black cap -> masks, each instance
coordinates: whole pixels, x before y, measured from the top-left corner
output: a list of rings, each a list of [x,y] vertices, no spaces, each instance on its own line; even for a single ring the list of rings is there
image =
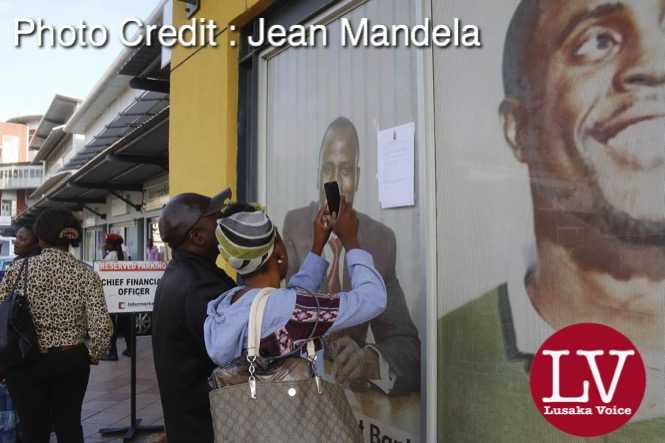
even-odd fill
[[[227,189],[211,198],[200,194],[192,193],[185,193],[174,196],[164,208],[159,221],[159,229],[162,240],[169,244],[171,248],[175,249],[183,243],[188,232],[202,217],[220,212],[225,205],[226,200],[231,199],[231,191],[228,187]]]

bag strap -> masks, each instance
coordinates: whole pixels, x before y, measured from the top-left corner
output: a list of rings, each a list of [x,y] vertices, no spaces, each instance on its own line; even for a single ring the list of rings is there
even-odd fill
[[[25,271],[24,282],[24,297],[27,293],[27,278],[28,258],[25,258],[19,270],[19,272],[12,286],[12,291],[10,292],[14,293]]]
[[[250,390],[250,399],[256,399],[256,389],[255,364],[256,360],[260,355],[260,349],[261,331],[264,313],[270,296],[274,292],[275,288],[262,288],[251,303],[248,322],[247,343],[247,360],[249,364],[249,376],[248,383]],[[322,394],[323,392],[320,379],[314,369],[314,363],[316,359],[316,352],[314,340],[310,337],[314,334],[314,330],[308,340],[306,346],[309,361],[313,372],[318,393]],[[317,313],[319,308],[317,299]],[[318,314],[317,316],[317,326],[318,324]]]
[[[249,377],[248,382],[250,389],[250,398],[256,399],[256,379],[254,375],[256,369],[255,364],[257,358],[259,354],[263,316],[267,302],[274,288],[265,288],[260,290],[252,302],[249,313],[247,339],[247,360],[249,364]]]
[[[27,301],[28,289],[29,269],[29,257],[25,259],[24,268],[25,266],[25,273],[23,277],[23,285],[24,287],[23,292],[23,296]]]
[[[247,342],[247,357],[253,359],[260,356],[260,349],[261,331],[264,312],[269,298],[275,289],[273,288],[262,288],[254,299],[251,305],[250,309],[248,325]],[[317,304],[317,317],[315,325],[309,338],[307,339],[306,348],[308,359],[313,363],[316,353],[314,339],[311,339],[315,333],[319,323],[319,316],[320,308],[318,300],[315,296]]]
[[[247,358],[255,358],[260,356],[260,349],[261,331],[264,313],[269,297],[275,289],[273,288],[263,288],[258,293],[251,304],[249,316],[247,338]]]

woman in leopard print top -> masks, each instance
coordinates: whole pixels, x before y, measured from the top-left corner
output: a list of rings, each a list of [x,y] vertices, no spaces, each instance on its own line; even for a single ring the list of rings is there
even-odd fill
[[[101,280],[92,268],[73,257],[68,251],[70,246],[77,246],[81,235],[80,223],[67,209],[46,209],[37,220],[33,229],[43,250],[41,255],[13,262],[0,286],[0,302],[11,293],[17,279],[16,291],[23,295],[24,275],[19,275],[24,261],[29,260],[23,273],[27,275],[27,298],[30,305],[41,352],[39,360],[8,370],[7,383],[23,428],[24,438],[27,442],[48,442],[51,429],[55,428],[59,442],[83,442],[80,418],[82,402],[87,386],[91,364],[96,364],[109,347],[112,330],[112,323],[105,304]],[[89,351],[83,343],[86,336],[91,338]]]

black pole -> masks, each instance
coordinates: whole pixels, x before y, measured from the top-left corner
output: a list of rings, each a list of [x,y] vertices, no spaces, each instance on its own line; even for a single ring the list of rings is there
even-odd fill
[[[129,349],[131,354],[130,375],[130,423],[128,427],[112,428],[105,428],[98,430],[101,435],[124,434],[123,441],[128,442],[132,440],[140,432],[146,433],[163,432],[164,426],[140,426],[141,419],[137,419],[136,406],[136,363],[137,359],[136,344],[136,313],[131,312],[130,317],[130,332]]]
[[[129,335],[130,333],[129,347],[131,363],[130,364],[130,424],[124,439],[126,441],[131,441],[134,437],[141,420],[137,421],[136,414],[136,358],[137,360],[136,351],[136,315],[133,311],[130,315],[130,328]]]
[[[136,347],[136,314],[132,312],[131,314],[130,329],[130,356],[131,360],[130,379],[130,408],[131,412],[130,416],[131,418],[130,425],[132,429],[136,429],[137,425],[138,425],[136,415],[136,362],[137,358]],[[126,438],[133,438],[131,436]]]

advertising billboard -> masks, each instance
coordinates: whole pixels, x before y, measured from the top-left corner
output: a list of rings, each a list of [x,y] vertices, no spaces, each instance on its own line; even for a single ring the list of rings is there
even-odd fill
[[[466,52],[434,51],[437,163],[438,269],[439,302],[438,371],[438,441],[576,441],[575,437],[556,430],[537,412],[528,389],[532,358],[544,341],[556,331],[576,323],[601,323],[626,335],[639,351],[646,367],[646,394],[636,415],[621,429],[605,437],[607,441],[660,441],[665,427],[664,384],[665,316],[665,194],[665,96],[663,86],[665,58],[661,28],[662,1],[570,1],[503,0],[433,2],[435,22],[457,15],[482,27],[484,48]]]

